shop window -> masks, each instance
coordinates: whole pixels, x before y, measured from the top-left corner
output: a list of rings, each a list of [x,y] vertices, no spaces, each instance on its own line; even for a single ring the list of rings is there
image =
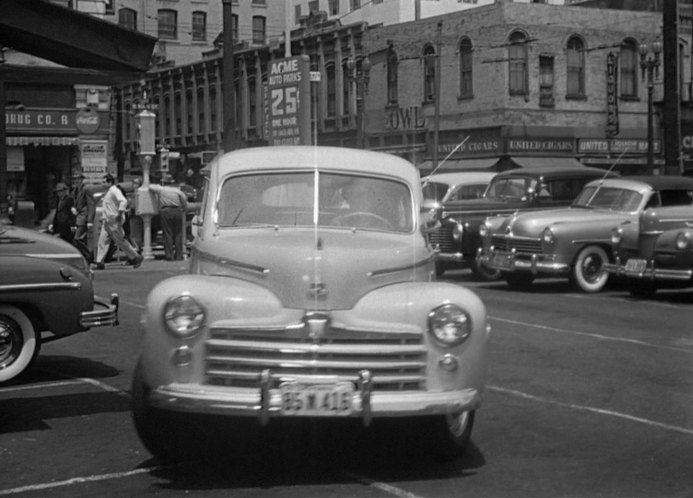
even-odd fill
[[[423,83],[424,93],[423,98],[424,102],[432,102],[435,100],[436,76],[436,55],[434,46],[431,44],[427,44],[424,48],[423,52],[424,66],[424,79]]]
[[[472,72],[472,52],[473,48],[470,38],[463,38],[459,45],[460,82],[459,94],[460,98],[473,98]]]
[[[162,39],[177,39],[177,13],[175,10],[167,9],[160,9],[158,12],[158,37]]]
[[[637,73],[638,65],[638,53],[637,46],[634,40],[629,39],[624,41],[621,46],[619,58],[619,66],[620,72],[619,76],[620,88],[620,97],[628,99],[636,99],[638,95]]]
[[[206,35],[207,26],[206,19],[206,13],[202,11],[194,11],[192,14],[192,41],[206,41],[207,36]]]
[[[515,32],[510,36],[508,52],[509,74],[509,91],[510,95],[519,95],[524,96],[528,95],[528,71],[527,36],[523,33],[519,32]]]
[[[584,98],[585,94],[585,58],[584,43],[582,39],[576,36],[574,36],[569,39],[567,46],[567,98]]]

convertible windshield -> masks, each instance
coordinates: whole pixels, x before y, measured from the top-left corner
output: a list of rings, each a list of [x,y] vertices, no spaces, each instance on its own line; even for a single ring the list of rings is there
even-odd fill
[[[305,171],[307,172],[278,173],[236,176],[228,179],[222,185],[218,202],[218,223],[219,227],[258,226],[312,226],[316,224],[326,227],[339,227],[400,232],[411,232],[413,228],[413,208],[411,192],[405,183],[374,177]]]
[[[613,210],[613,211],[630,212],[636,211],[640,205],[643,196],[638,192],[633,190],[622,188],[594,186],[590,186],[583,189],[572,205],[576,207]]]
[[[503,178],[491,181],[485,194],[485,198],[509,200],[510,199],[520,200],[531,190],[535,189],[537,183],[537,179],[531,178],[514,177],[510,178]]]

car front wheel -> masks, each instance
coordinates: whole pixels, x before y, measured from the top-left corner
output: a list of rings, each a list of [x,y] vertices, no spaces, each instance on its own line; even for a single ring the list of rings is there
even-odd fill
[[[610,260],[605,250],[598,246],[586,246],[579,252],[574,264],[571,277],[573,282],[579,290],[588,293],[593,293],[601,291],[604,287],[608,279],[608,274],[602,266]]]
[[[0,382],[5,382],[18,376],[28,369],[38,355],[40,348],[40,339],[32,323],[23,311],[15,306],[0,304]]]
[[[434,450],[442,459],[453,459],[462,456],[469,445],[474,421],[475,411],[465,411],[458,414],[451,414],[434,418],[432,422],[434,437],[431,442],[434,444]]]

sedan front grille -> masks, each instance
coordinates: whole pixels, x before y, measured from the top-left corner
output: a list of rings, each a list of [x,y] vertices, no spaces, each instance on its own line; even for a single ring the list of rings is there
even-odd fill
[[[542,245],[541,240],[532,238],[523,238],[502,236],[494,235],[492,238],[492,244],[495,249],[502,251],[509,252],[514,250],[521,253],[539,254],[542,253]]]
[[[429,233],[429,242],[434,247],[438,246],[442,253],[450,253],[455,252],[454,243],[452,236],[452,224],[444,224]]]
[[[335,381],[356,381],[360,370],[369,369],[373,380],[373,389],[377,391],[425,390],[427,352],[421,333],[386,331],[358,330],[333,324],[328,325],[322,337],[311,337],[307,326],[298,325],[293,327],[251,329],[233,328],[213,328],[206,343],[205,374],[207,384],[214,385],[251,388],[260,385],[258,380],[262,371],[269,370],[275,388],[281,383],[291,381],[315,382],[322,378],[329,378]]]

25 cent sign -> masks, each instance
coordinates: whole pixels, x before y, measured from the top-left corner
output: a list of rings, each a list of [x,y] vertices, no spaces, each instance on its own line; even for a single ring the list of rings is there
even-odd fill
[[[309,60],[308,56],[298,56],[276,60],[271,63],[267,87],[267,98],[266,107],[268,140],[271,145],[303,145],[310,144],[311,117],[310,100],[310,81]]]

